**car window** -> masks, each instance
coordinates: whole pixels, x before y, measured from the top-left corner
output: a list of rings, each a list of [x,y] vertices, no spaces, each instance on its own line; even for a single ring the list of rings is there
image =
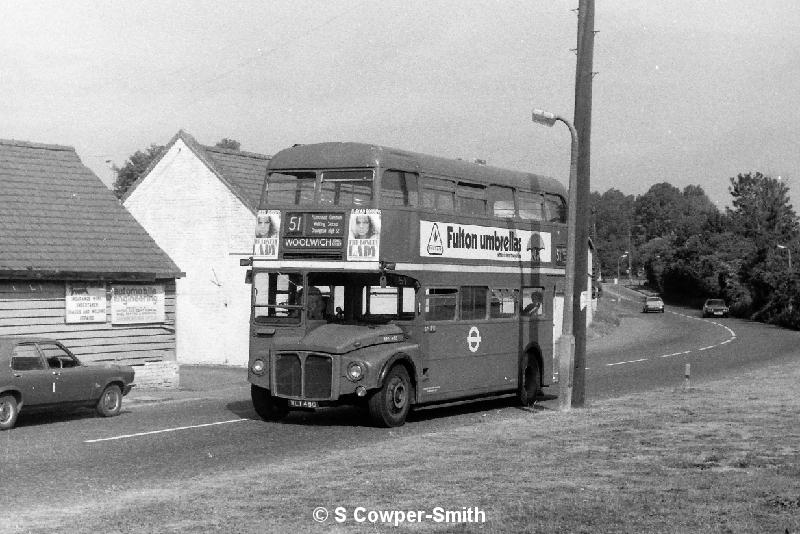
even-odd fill
[[[12,369],[16,371],[39,370],[44,369],[44,364],[40,355],[34,344],[21,344],[14,347],[12,351],[12,358],[11,365]]]
[[[70,354],[60,346],[54,343],[40,343],[39,347],[44,355],[49,367],[52,368],[69,368],[78,366],[78,361]]]

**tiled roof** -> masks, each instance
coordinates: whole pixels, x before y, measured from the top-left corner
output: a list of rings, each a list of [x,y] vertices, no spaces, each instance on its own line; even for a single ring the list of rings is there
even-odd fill
[[[182,275],[178,267],[154,241],[95,174],[85,167],[72,147],[40,144],[11,140],[0,140],[0,278],[111,278],[144,279],[177,277]]]
[[[254,213],[258,208],[262,188],[271,156],[243,151],[234,150],[202,145],[195,140],[193,136],[181,129],[170,141],[166,146],[159,157],[154,160],[138,180],[129,187],[122,200],[127,199],[130,195],[147,176],[174,143],[178,140],[182,140],[205,165]]]
[[[204,146],[205,151],[213,161],[218,172],[232,187],[239,197],[251,210],[256,211],[258,207],[268,164],[270,160],[270,156],[213,147]]]

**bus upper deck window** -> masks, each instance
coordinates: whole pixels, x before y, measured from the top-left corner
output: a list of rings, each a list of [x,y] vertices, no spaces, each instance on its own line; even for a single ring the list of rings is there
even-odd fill
[[[315,173],[311,172],[274,172],[269,174],[266,185],[266,201],[268,206],[293,205],[312,205],[314,202],[314,191],[316,179]]]
[[[454,181],[426,177],[424,181],[424,189],[422,195],[422,206],[429,207],[441,211],[453,212],[455,207],[454,198]]]
[[[517,191],[517,196],[519,211],[519,217],[523,219],[538,221],[544,221],[544,198],[542,194],[522,191]]]
[[[513,218],[515,214],[515,207],[514,202],[513,189],[509,187],[499,186],[490,186],[489,191],[490,201],[492,209],[491,212],[496,217]]]
[[[368,206],[372,203],[373,195],[373,170],[357,170],[355,171],[324,171],[322,174],[320,196],[320,204],[352,207],[356,206]]]
[[[552,222],[566,222],[567,214],[567,209],[563,198],[557,195],[547,194],[545,197],[545,204],[546,220]]]
[[[383,173],[381,184],[381,204],[385,206],[416,206],[418,202],[417,179],[417,174],[408,172],[393,170],[388,170]]]
[[[457,204],[456,209],[458,213],[468,215],[486,215],[486,191],[484,186],[475,184],[459,183],[457,187],[457,194],[456,198]]]

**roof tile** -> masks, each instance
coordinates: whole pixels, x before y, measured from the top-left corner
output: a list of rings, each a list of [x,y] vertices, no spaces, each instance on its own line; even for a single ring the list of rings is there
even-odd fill
[[[122,205],[117,200],[113,193],[84,165],[72,147],[49,145],[12,140],[0,140],[0,237],[0,277],[22,272],[63,272],[89,276],[93,274],[134,276],[145,274],[160,277],[176,277],[181,275],[180,270]]]

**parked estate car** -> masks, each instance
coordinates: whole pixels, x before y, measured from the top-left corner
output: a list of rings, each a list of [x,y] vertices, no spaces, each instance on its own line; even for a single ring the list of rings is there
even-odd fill
[[[661,298],[656,296],[646,296],[643,305],[642,313],[652,312],[664,312],[664,304]]]
[[[86,406],[95,408],[100,415],[110,417],[120,413],[123,396],[127,395],[133,386],[134,370],[131,366],[114,364],[98,365],[84,365],[63,345],[54,339],[19,337],[0,337],[0,430],[14,428],[20,410],[33,410],[66,409]]]
[[[717,316],[726,317],[728,316],[729,310],[725,303],[723,299],[709,299],[704,303],[703,310],[703,317]]]

